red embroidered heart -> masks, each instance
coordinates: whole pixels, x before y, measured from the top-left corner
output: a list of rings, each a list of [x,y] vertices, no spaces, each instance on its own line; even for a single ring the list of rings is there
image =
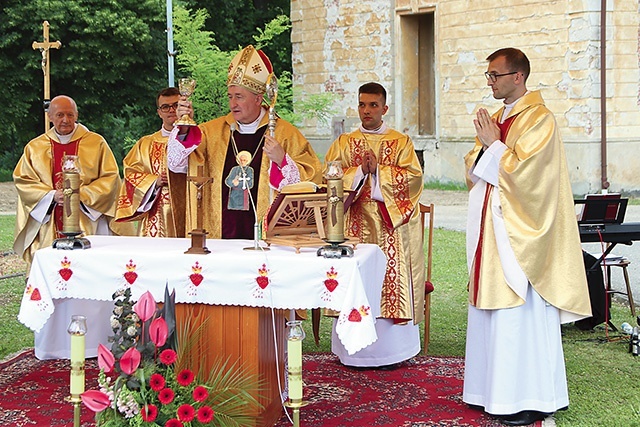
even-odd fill
[[[65,268],[64,269],[60,269],[59,272],[60,275],[64,281],[68,281],[72,275],[73,273],[71,269]]]
[[[264,276],[260,276],[256,278],[256,281],[258,285],[261,289],[265,289],[268,285],[269,284],[269,280],[268,277]]]
[[[203,276],[201,274],[197,273],[194,273],[189,276],[191,281],[195,286],[199,286],[203,280]]]
[[[33,292],[31,293],[30,300],[35,301],[39,301],[41,300],[41,296],[40,292],[38,288],[35,288]]]
[[[352,322],[359,322],[363,319],[362,318],[361,314],[357,309],[353,308],[350,313],[348,317],[348,320]]]
[[[126,281],[130,284],[133,284],[137,278],[138,276],[136,272],[132,271],[128,271],[124,273],[124,277]]]
[[[325,287],[326,287],[329,292],[333,292],[336,288],[338,285],[338,281],[334,279],[326,279],[324,282]]]

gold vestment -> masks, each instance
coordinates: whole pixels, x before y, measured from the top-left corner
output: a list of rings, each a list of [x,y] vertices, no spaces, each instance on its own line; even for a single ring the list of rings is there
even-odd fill
[[[364,152],[370,147],[375,154],[378,164],[378,179],[384,202],[380,202],[371,198],[370,180],[367,176],[358,197],[350,206],[345,219],[345,231],[347,235],[358,238],[360,242],[378,244],[387,256],[387,266],[383,286],[381,302],[381,317],[400,321],[413,320],[416,324],[424,319],[425,263],[421,225],[418,206],[423,187],[422,171],[410,137],[391,129],[381,134],[363,134],[360,130],[341,135],[330,147],[325,157],[326,161],[341,161],[344,171],[344,188],[352,188],[358,167],[362,164]]]
[[[42,198],[55,188],[52,173],[52,141],[59,143],[59,140],[53,128],[46,133],[32,140],[26,145],[22,156],[14,169],[13,176],[18,195],[18,199],[15,230],[14,251],[30,263],[36,250],[51,245],[57,237],[53,218],[43,224],[36,221],[30,214]],[[78,124],[71,141],[78,141],[78,156],[81,172],[79,195],[81,204],[91,208],[103,214],[114,234],[133,235],[133,228],[127,224],[117,224],[113,220],[118,192],[121,184],[118,167],[112,152],[103,137]],[[86,235],[95,234],[96,224],[84,214],[79,215],[80,227]]]
[[[554,116],[545,106],[539,90],[526,94],[516,103],[507,118],[516,115],[504,142],[507,148],[500,161],[499,180],[498,188],[505,227],[516,258],[531,285],[546,301],[559,309],[579,315],[590,316],[591,311],[581,247],[565,153]],[[482,262],[479,272],[479,289],[476,307],[480,309],[500,309],[522,305],[523,301],[511,289],[505,280],[494,235],[491,211],[489,207],[484,218],[484,236],[482,250]],[[475,146],[465,157],[468,184],[471,189],[470,172],[483,145],[477,138]],[[499,120],[504,110],[504,106],[492,116],[495,120]]]

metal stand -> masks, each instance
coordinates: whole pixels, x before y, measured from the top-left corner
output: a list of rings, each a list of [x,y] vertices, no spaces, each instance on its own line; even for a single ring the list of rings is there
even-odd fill
[[[257,250],[268,251],[271,249],[268,247],[261,247],[259,244],[260,239],[259,238],[259,227],[258,223],[254,223],[254,246],[250,247],[246,247],[242,249],[245,250]]]
[[[331,244],[326,246],[319,248],[317,252],[317,256],[322,256],[325,258],[342,258],[343,256],[348,257],[353,257],[354,253],[353,249],[347,246],[343,246],[338,243],[332,242],[328,242]]]
[[[91,247],[91,244],[89,240],[83,237],[79,238],[75,237],[83,233],[81,232],[61,232],[67,237],[57,239],[53,241],[52,247],[56,249],[72,250],[75,249],[87,249]]]
[[[301,400],[297,401],[290,399],[284,403],[284,407],[292,408],[292,412],[293,426],[296,427],[300,427],[300,409],[309,403]]]
[[[81,427],[81,399],[79,395],[72,395],[65,398],[65,401],[70,402],[73,404],[74,414],[73,427]]]

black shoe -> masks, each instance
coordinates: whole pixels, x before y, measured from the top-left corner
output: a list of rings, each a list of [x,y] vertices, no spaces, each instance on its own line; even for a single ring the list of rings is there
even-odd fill
[[[479,405],[467,404],[468,408],[474,410],[484,412],[484,407]]]
[[[394,364],[378,366],[376,369],[384,371],[391,371],[395,370],[400,367],[400,363],[394,363]]]
[[[503,424],[511,426],[524,426],[532,424],[537,421],[541,421],[551,414],[542,412],[530,410],[525,410],[515,414],[505,415],[501,415],[497,416]]]

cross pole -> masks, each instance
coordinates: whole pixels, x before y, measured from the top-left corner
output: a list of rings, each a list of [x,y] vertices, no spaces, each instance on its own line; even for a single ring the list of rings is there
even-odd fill
[[[48,114],[48,110],[50,98],[49,71],[50,68],[49,53],[50,48],[59,49],[62,45],[61,41],[49,42],[49,22],[45,20],[43,23],[43,42],[33,42],[32,47],[34,50],[39,49],[42,55],[42,68],[44,75],[44,110],[45,132],[49,130],[50,124]]]

